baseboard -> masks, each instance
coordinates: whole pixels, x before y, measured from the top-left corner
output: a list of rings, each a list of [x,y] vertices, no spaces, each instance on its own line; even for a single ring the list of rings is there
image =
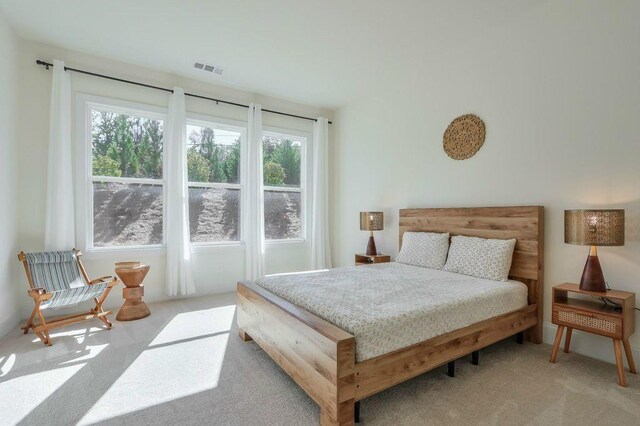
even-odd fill
[[[577,330],[573,330],[571,344],[571,351],[610,363],[615,364],[613,345],[610,338],[608,338]],[[553,345],[557,329],[556,325],[545,322],[543,328],[543,342]],[[632,346],[634,360],[640,360],[640,348],[636,346]],[[564,337],[560,349],[561,352],[564,344]],[[562,357],[562,351],[558,356]]]

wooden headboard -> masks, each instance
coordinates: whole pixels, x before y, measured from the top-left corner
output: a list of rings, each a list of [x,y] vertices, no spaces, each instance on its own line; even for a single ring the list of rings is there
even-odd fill
[[[510,273],[510,277],[526,284],[529,290],[528,300],[530,304],[537,304],[539,325],[542,323],[543,282],[544,248],[544,206],[516,206],[512,207],[445,208],[434,208],[400,209],[399,220],[399,236],[401,245],[404,232],[408,231],[427,232],[448,232],[452,235],[462,235],[486,238],[507,239],[517,239]]]

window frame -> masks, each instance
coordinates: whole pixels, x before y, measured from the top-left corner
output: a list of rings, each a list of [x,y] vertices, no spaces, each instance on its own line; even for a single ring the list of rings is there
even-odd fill
[[[82,250],[88,253],[118,253],[146,251],[150,252],[166,249],[166,201],[167,195],[165,142],[167,137],[167,120],[168,112],[166,108],[152,105],[100,96],[81,94],[76,95],[77,126],[76,130],[77,152],[77,165],[76,216],[77,222],[76,231]],[[136,116],[163,121],[163,172],[162,179],[118,177],[99,177],[93,176],[92,118],[91,113],[93,109]],[[95,247],[94,242],[94,219],[93,182],[115,182],[129,184],[149,184],[162,186],[162,244],[128,245],[105,247]]]
[[[187,125],[192,125],[216,128],[223,130],[236,131],[241,134],[240,145],[240,159],[239,166],[240,170],[239,177],[240,183],[236,184],[209,182],[192,182],[188,180],[188,170],[187,173],[187,188],[192,187],[234,189],[240,189],[239,239],[235,241],[226,241],[190,242],[191,247],[195,248],[237,246],[244,245],[245,229],[244,210],[245,212],[246,178],[245,161],[247,153],[247,123],[242,121],[235,120],[212,116],[187,112],[185,131]],[[188,135],[184,142],[186,145],[188,140]],[[183,165],[186,169],[187,164]]]
[[[301,226],[300,237],[288,239],[267,239],[264,234],[265,245],[292,244],[298,244],[302,243],[306,244],[309,240],[308,229],[307,224],[309,221],[307,216],[311,209],[307,204],[310,199],[309,194],[309,188],[307,184],[309,180],[308,174],[312,169],[309,164],[311,157],[308,152],[311,152],[312,134],[309,132],[286,128],[269,126],[263,126],[262,131],[262,136],[278,136],[283,137],[292,136],[298,139],[303,139],[301,145],[300,188],[273,186],[263,185],[263,215],[264,213],[264,191],[296,192],[300,192],[301,196],[301,213],[300,211]],[[264,171],[264,161],[262,167]]]

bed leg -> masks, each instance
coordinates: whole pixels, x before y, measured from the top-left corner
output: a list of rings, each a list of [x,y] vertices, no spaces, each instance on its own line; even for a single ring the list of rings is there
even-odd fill
[[[448,376],[451,377],[455,377],[455,360],[453,361],[448,362]]]
[[[356,402],[352,399],[339,403],[337,407],[337,418],[335,418],[326,410],[321,407],[320,418],[320,422],[321,426],[329,426],[350,425],[354,424],[355,416],[355,410]]]
[[[542,330],[543,323],[541,319],[539,319],[539,323],[525,331],[525,335],[526,339],[532,343],[538,344],[542,343],[543,328]]]
[[[472,352],[472,364],[475,365],[479,365],[479,350],[477,350]]]
[[[524,342],[524,332],[520,332],[516,334],[516,341],[517,343],[522,345]]]
[[[356,401],[354,407],[354,421],[355,423],[359,423],[360,421],[360,401]]]
[[[244,330],[240,329],[239,330],[239,334],[240,338],[244,341],[249,341],[253,340]]]

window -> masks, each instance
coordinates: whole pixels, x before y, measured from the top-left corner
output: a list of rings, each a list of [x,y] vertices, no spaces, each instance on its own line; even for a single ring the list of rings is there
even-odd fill
[[[264,131],[263,136],[264,201],[265,235],[266,240],[287,240],[303,238],[303,203],[304,205],[303,194],[305,184],[304,173],[306,137]]]
[[[164,156],[166,108],[82,94],[78,97],[77,135],[85,135],[78,147],[79,168],[76,199],[77,232],[84,250],[95,252],[117,250],[161,248],[165,243],[166,170]],[[186,124],[186,142],[187,156],[185,164],[188,181],[188,207],[191,243],[197,245],[235,244],[243,241],[243,223],[246,176],[243,161],[246,151],[246,123],[205,116],[189,115]],[[271,242],[288,241],[302,241],[306,239],[308,160],[306,152],[310,135],[293,130],[265,129],[263,133],[263,163],[265,239]]]
[[[89,248],[103,248],[129,246],[142,246],[161,245],[163,241],[163,217],[164,193],[163,170],[163,141],[164,117],[159,114],[125,109],[110,105],[88,104],[87,112],[88,116],[91,145],[89,176],[90,188],[88,192],[90,211],[92,216],[89,220]]]
[[[241,151],[244,129],[238,127],[190,120],[187,124],[187,160],[189,195],[189,212],[191,243],[208,243],[240,241],[241,196],[242,184],[240,165],[241,161]]]

